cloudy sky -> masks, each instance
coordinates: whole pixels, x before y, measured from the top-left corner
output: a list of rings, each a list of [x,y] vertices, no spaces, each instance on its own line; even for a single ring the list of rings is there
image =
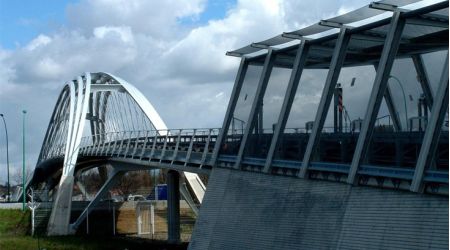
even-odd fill
[[[239,62],[238,58],[224,56],[225,52],[287,31],[291,31],[316,22],[321,19],[344,13],[367,4],[370,0],[340,0],[336,1],[320,0],[219,0],[215,1],[199,0],[167,0],[163,1],[133,0],[60,0],[29,1],[25,4],[18,1],[0,0],[0,112],[5,114],[10,140],[10,160],[13,174],[21,165],[21,134],[22,110],[26,108],[26,137],[27,165],[34,167],[53,107],[65,81],[70,80],[86,71],[94,72],[105,71],[121,77],[139,88],[155,107],[169,128],[220,127]],[[1,125],[0,134],[0,182],[5,182],[6,164],[4,131]],[[304,99],[313,106],[317,101],[322,87],[311,88]]]

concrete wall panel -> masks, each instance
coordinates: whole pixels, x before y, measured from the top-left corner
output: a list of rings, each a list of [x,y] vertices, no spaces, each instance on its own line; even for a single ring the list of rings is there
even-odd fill
[[[219,168],[215,168],[212,172],[207,190],[191,241],[190,249],[397,249],[448,249],[448,197],[423,194],[361,186],[352,186],[342,183],[285,177]]]

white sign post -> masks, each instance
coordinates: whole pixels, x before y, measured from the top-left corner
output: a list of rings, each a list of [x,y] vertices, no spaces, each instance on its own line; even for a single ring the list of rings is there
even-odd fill
[[[31,187],[30,189],[31,195],[29,192],[28,195],[32,201],[30,203],[29,201],[27,205],[30,209],[32,214],[31,218],[32,228],[32,236],[34,236],[35,228],[35,211],[40,205],[40,203],[36,203],[34,200],[34,191]]]
[[[151,228],[152,238],[154,237],[155,231],[155,221],[154,212],[154,208],[153,204],[151,204],[150,211],[151,221],[150,219],[151,223]]]

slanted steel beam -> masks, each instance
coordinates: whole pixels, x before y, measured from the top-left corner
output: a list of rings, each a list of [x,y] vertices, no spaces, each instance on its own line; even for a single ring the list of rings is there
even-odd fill
[[[265,60],[264,65],[259,81],[248,119],[246,125],[246,126],[241,142],[234,168],[239,168],[241,164],[243,157],[245,149],[247,145],[248,138],[252,131],[254,127],[257,115],[260,110],[268,83],[272,70],[275,57],[273,50],[269,47]]]
[[[396,131],[400,131],[402,130],[401,123],[399,119],[398,114],[396,111],[396,109],[392,99],[392,96],[391,91],[389,86],[387,86],[386,89],[384,96],[385,101],[388,108],[389,113],[393,123],[394,129]]]
[[[103,185],[97,193],[94,198],[87,206],[82,212],[73,224],[70,225],[73,234],[74,233],[75,233],[79,226],[93,209],[100,201],[110,189],[111,187],[115,185],[125,173],[126,172],[118,169],[114,169],[110,176]]]
[[[225,116],[222,127],[216,141],[214,151],[213,149],[212,161],[213,167],[216,163],[216,161],[224,139],[228,132],[229,127],[231,122],[242,87],[248,67],[249,62],[246,57],[242,57],[238,72],[235,81],[232,91],[230,99]]]
[[[208,135],[205,146],[202,156],[201,161],[200,167],[198,168],[202,168],[205,164],[206,162],[206,158],[209,151],[209,145],[211,141],[212,129],[209,129]]]
[[[186,155],[186,159],[184,164],[185,168],[190,162],[192,152],[193,148],[194,141],[196,133],[196,131],[198,130],[194,129],[192,135],[190,139],[190,142],[188,150]]]
[[[394,129],[396,131],[400,131],[402,130],[402,126],[399,118],[398,113],[394,104],[394,102],[392,98],[392,94],[388,83],[384,96],[384,97],[389,113],[393,123]],[[379,65],[377,61],[376,63],[374,63],[375,72],[377,72],[378,65]]]
[[[347,180],[347,183],[354,184],[358,168],[363,160],[371,140],[376,119],[383,97],[385,94],[388,81],[394,60],[398,50],[402,34],[403,29],[405,25],[405,19],[401,17],[401,12],[394,12],[392,17],[390,26],[380,59],[370,98],[361,130],[353,157]]]
[[[164,142],[162,150],[159,161],[160,163],[164,161],[163,160],[165,156],[167,144],[168,140],[170,140],[169,136],[170,132],[170,130],[168,130],[164,140]]]
[[[139,158],[141,161],[146,151],[147,144],[149,141],[149,131],[146,131],[145,134],[144,140],[141,153]]]
[[[172,164],[176,161],[176,157],[178,153],[179,149],[179,144],[181,140],[182,129],[180,129],[179,132],[177,139],[175,148],[174,152],[172,156],[172,159],[171,164]]]
[[[433,95],[432,90],[430,85],[430,81],[427,73],[425,67],[422,57],[419,55],[413,55],[412,58],[416,71],[418,75],[420,84],[423,92],[425,96],[428,109],[431,110],[431,109],[433,105]]]
[[[412,182],[410,187],[410,191],[415,192],[420,192],[422,181],[425,169],[427,166],[431,166],[437,148],[442,125],[449,105],[449,77],[448,52],[440,80],[435,103],[432,108],[430,118],[427,126],[422,144],[416,166]]]
[[[350,39],[351,35],[349,33],[347,28],[343,27],[340,31],[333,54],[324,88],[322,94],[318,109],[316,115],[312,131],[310,135],[304,157],[303,159],[301,171],[299,173],[299,177],[305,178],[312,154],[320,138],[320,134],[324,124],[329,108],[335,87],[342,67],[344,62],[347,49]]]
[[[284,130],[288,119],[289,115],[295,96],[306,61],[309,49],[309,45],[305,43],[303,38],[299,45],[289,81],[286,91],[284,99],[275,129],[271,142],[266,161],[264,168],[264,172],[269,172],[271,168],[272,163],[275,150],[277,149],[280,135]]]
[[[158,134],[156,131],[154,138],[153,137],[153,142],[151,152],[149,156],[149,157],[148,161],[151,162],[153,157],[156,150],[157,149],[155,149],[158,138]]]

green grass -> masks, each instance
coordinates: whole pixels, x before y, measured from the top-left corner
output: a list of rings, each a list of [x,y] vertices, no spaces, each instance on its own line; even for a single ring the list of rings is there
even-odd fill
[[[169,245],[165,242],[161,241],[154,241],[136,238],[116,237],[90,237],[70,236],[48,237],[39,238],[28,236],[13,236],[11,237],[0,237],[0,249],[5,250],[23,250],[33,249],[62,250],[76,250],[80,249],[85,250],[100,250],[107,249],[116,250],[130,249],[128,250],[137,249],[187,249],[187,243],[179,245]]]
[[[81,250],[113,249],[121,250],[126,249],[130,250],[135,249],[187,249],[187,242],[180,245],[172,245],[168,244],[164,241],[155,241],[132,237],[121,237],[71,236],[47,237],[33,237],[29,235],[30,229],[30,211],[23,212],[16,209],[0,209],[0,250],[26,250],[30,249],[65,250],[73,250],[83,249]]]
[[[0,237],[8,236],[21,235],[25,235],[28,231],[30,227],[30,213],[28,210],[24,212],[18,209],[0,209]]]

